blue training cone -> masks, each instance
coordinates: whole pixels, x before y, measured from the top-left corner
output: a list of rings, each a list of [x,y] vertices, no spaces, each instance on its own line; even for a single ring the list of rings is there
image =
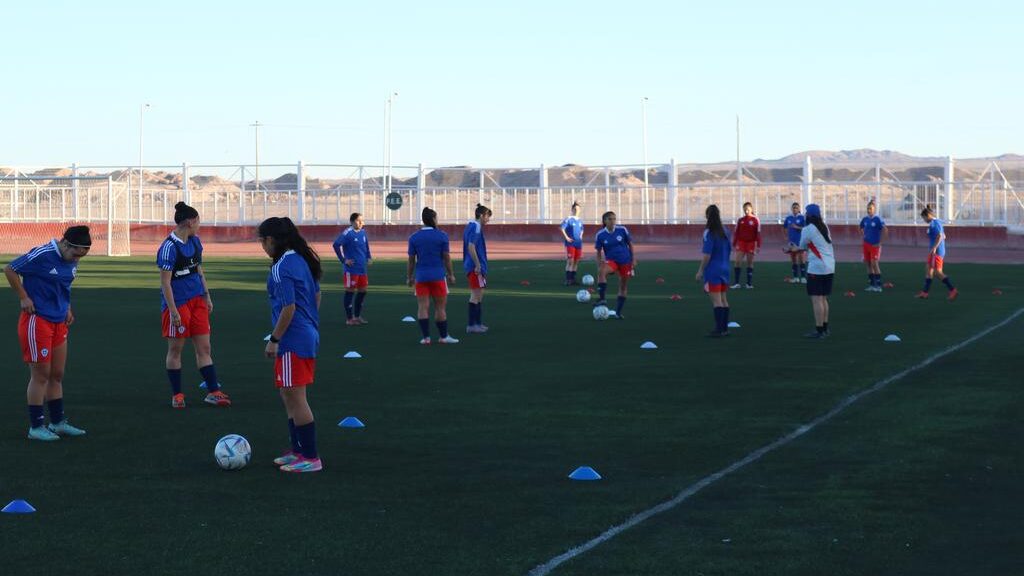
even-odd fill
[[[12,514],[26,514],[35,512],[37,510],[24,500],[14,500],[4,507],[0,512]]]
[[[350,416],[345,418],[339,422],[338,426],[344,428],[364,428],[365,424],[358,418],[353,416]]]
[[[601,475],[594,469],[588,466],[580,466],[567,477],[574,480],[580,480],[585,481],[598,480],[602,479]]]

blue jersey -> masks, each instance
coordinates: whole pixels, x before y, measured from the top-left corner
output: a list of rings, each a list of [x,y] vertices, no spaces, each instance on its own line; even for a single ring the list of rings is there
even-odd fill
[[[48,243],[40,246],[10,262],[10,268],[22,277],[23,286],[35,309],[35,314],[51,322],[59,323],[65,321],[70,304],[70,289],[77,272],[77,264],[62,259],[56,240],[52,240]]]
[[[880,216],[877,215],[872,217],[866,216],[860,221],[860,227],[863,231],[863,241],[871,245],[876,245],[880,244],[882,231],[886,225]]]
[[[597,233],[595,241],[595,248],[604,251],[605,259],[613,261],[619,264],[627,264],[632,262],[631,239],[628,230],[623,226],[616,225],[613,231],[610,232],[604,227]]]
[[[357,231],[351,225],[337,237],[333,243],[333,247],[337,256],[343,263],[344,272],[363,275],[367,273],[367,261],[372,258],[365,228]],[[349,259],[353,260],[353,265],[348,265],[343,262]]]
[[[702,253],[710,256],[707,264],[704,269],[704,282],[714,284],[729,284],[731,242],[726,231],[724,237],[718,237],[709,230],[705,230],[703,236]]]
[[[408,254],[416,257],[415,282],[424,282],[437,281],[446,279],[446,271],[442,254],[450,252],[448,236],[443,232],[431,227],[425,227],[411,235],[408,242]]]
[[[201,264],[203,248],[198,236],[191,236],[187,241],[183,241],[172,232],[163,242],[158,249],[156,264],[162,270],[171,271],[171,288],[176,307],[205,292],[198,269]],[[161,289],[161,309],[167,309],[167,303]]]
[[[572,246],[578,248],[582,248],[583,228],[583,223],[578,217],[570,216],[563,220],[560,227],[564,230],[567,236],[573,240],[571,242],[567,242],[563,239],[564,246]]]
[[[794,244],[798,244],[800,240],[801,232],[802,227],[806,225],[806,221],[803,214],[793,215],[791,214],[785,218],[783,224],[787,234],[788,241]],[[799,228],[793,228],[793,226],[797,226]]]
[[[476,220],[467,223],[463,237],[463,259],[464,269],[466,273],[471,273],[476,269],[468,248],[471,244],[475,246],[477,256],[481,266],[481,273],[486,276],[487,270],[487,258],[486,243],[482,229],[482,225]]]
[[[934,247],[938,240],[938,246],[936,252],[936,256],[945,257],[945,245],[944,240],[939,240],[943,234],[943,226],[940,220],[934,217],[929,224],[927,233],[929,238],[929,248]]]
[[[277,356],[281,356],[286,352],[291,352],[302,358],[315,358],[319,345],[317,295],[320,290],[319,284],[313,277],[305,260],[293,250],[289,250],[273,265],[267,283],[267,289],[271,304],[271,324],[275,327],[284,306],[295,304],[295,311],[290,324],[280,340]]]

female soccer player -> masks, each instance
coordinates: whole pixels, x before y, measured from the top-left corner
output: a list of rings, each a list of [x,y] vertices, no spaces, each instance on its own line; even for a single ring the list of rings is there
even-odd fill
[[[945,254],[945,236],[941,221],[935,217],[933,208],[928,204],[921,212],[921,216],[929,226],[927,232],[929,239],[930,253],[929,251],[926,267],[926,276],[922,290],[915,296],[920,299],[928,299],[934,273],[937,274],[948,290],[948,301],[954,301],[958,295],[958,291],[953,285],[949,277],[943,273],[943,262]]]
[[[460,341],[449,335],[446,308],[448,289],[448,283],[454,284],[455,280],[450,255],[448,235],[437,229],[437,213],[428,207],[424,207],[421,215],[424,227],[409,237],[408,248],[407,284],[414,287],[418,305],[417,317],[422,336],[420,344],[427,345],[431,343],[429,327],[429,312],[431,299],[434,303],[436,324],[440,335],[439,342],[443,344],[456,344]]]
[[[809,204],[806,208],[806,226],[802,229],[799,245],[789,247],[807,250],[809,259],[807,283],[807,292],[811,299],[815,319],[816,331],[805,334],[805,338],[822,339],[830,335],[829,322],[829,297],[832,291],[835,267],[834,251],[828,227],[823,220],[820,208],[817,204]]]
[[[760,248],[762,244],[759,221],[753,213],[753,208],[751,202],[745,202],[742,207],[745,215],[738,219],[733,239],[733,247],[736,251],[734,265],[735,282],[732,288],[737,289],[741,287],[740,280],[741,262],[746,261],[746,289],[753,289],[753,270],[754,255]]]
[[[484,237],[483,228],[490,220],[493,212],[485,206],[477,204],[474,220],[467,223],[463,237],[463,261],[471,292],[468,307],[468,316],[467,333],[485,333],[489,330],[482,322],[482,301],[484,290],[486,286],[487,264],[486,242]]]
[[[321,471],[323,465],[317,451],[314,418],[307,399],[306,387],[313,383],[319,340],[318,325],[321,294],[319,281],[322,277],[322,266],[316,251],[309,246],[289,217],[265,219],[258,227],[258,235],[263,249],[273,261],[267,283],[273,328],[264,351],[266,356],[274,359],[275,381],[286,410],[292,449],[274,460],[282,471],[300,473]]]
[[[598,268],[598,284],[599,298],[595,306],[606,305],[605,300],[607,285],[607,275],[616,273],[620,276],[615,318],[623,319],[622,311],[626,302],[629,279],[635,275],[636,262],[630,235],[627,229],[623,226],[616,225],[617,218],[615,212],[609,211],[602,215],[603,228],[596,234],[595,244]]]
[[[162,332],[168,343],[165,365],[172,390],[171,407],[179,409],[185,408],[185,400],[181,384],[181,355],[187,339],[192,339],[198,369],[205,381],[207,390],[204,402],[216,406],[230,406],[231,401],[220,388],[211,354],[211,336],[210,315],[213,305],[201,264],[203,247],[197,235],[200,225],[199,215],[196,209],[182,202],[175,204],[174,220],[177,226],[162,243],[158,249],[156,263],[160,270],[162,318]]]
[[[566,251],[565,285],[577,285],[576,276],[579,262],[582,258],[583,224],[579,217],[582,206],[575,200],[571,207],[571,214],[561,222],[559,229],[563,238]]]
[[[372,264],[372,257],[361,213],[352,213],[350,217],[350,226],[337,237],[333,243],[333,248],[338,258],[343,264],[345,296],[344,303],[347,320],[346,325],[363,325],[368,323],[361,315],[363,305],[366,295],[368,283],[367,266]]]
[[[706,229],[703,235],[702,259],[695,279],[704,281],[704,288],[712,303],[716,328],[707,335],[710,337],[721,337],[728,336],[729,306],[726,295],[728,287],[729,272],[730,241],[721,220],[719,208],[713,204],[706,209]]]
[[[14,260],[3,269],[7,280],[19,298],[21,310],[18,327],[23,359],[30,367],[30,379],[26,393],[30,426],[27,439],[46,441],[59,440],[60,436],[81,436],[87,432],[70,424],[64,414],[62,381],[67,357],[67,342],[68,328],[74,321],[70,300],[71,283],[75,280],[79,260],[88,254],[91,244],[88,226],[73,226],[66,229],[60,241],[54,240],[35,248]],[[50,412],[50,425],[44,426],[44,401]]]
[[[867,205],[866,209],[867,215],[860,221],[860,227],[863,231],[862,254],[868,272],[869,284],[865,291],[874,292],[883,292],[879,262],[880,260],[881,242],[887,233],[887,229],[882,218],[876,215],[876,205],[873,198]]]
[[[794,245],[798,245],[802,229],[806,223],[798,202],[794,202],[791,206],[791,214],[785,218],[783,225],[788,243]],[[806,252],[801,250],[793,250],[789,252],[791,260],[792,270],[792,283],[799,283],[806,284],[807,262]]]

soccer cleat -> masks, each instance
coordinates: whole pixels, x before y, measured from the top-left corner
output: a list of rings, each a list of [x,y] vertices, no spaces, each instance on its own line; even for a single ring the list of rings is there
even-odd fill
[[[489,327],[485,325],[479,324],[481,325],[477,325],[477,330],[478,328],[479,333],[486,333],[489,331]]]
[[[356,317],[355,320],[357,320],[360,325],[365,325],[369,324],[369,322],[360,316],[361,317]]]
[[[870,285],[865,288],[864,289],[865,292],[875,292],[875,286],[871,285]]]
[[[745,287],[747,289],[752,289],[755,287],[751,284],[746,284]]]
[[[218,389],[218,391],[207,394],[203,401],[209,404],[221,407],[226,407],[231,405],[231,402],[228,396],[222,391]]]
[[[185,398],[183,393],[179,393],[172,396],[172,400],[171,404],[172,408],[179,409],[183,409],[186,407]]]
[[[599,299],[592,307],[607,306],[607,303],[605,299]]]
[[[807,280],[806,277],[801,277],[799,283],[802,284],[807,284]]]
[[[477,326],[473,325],[475,326],[467,326],[466,331],[466,333],[471,334],[477,334],[485,332],[480,328],[482,328],[481,326]]]
[[[812,332],[805,333],[803,337],[807,339],[823,339],[827,336],[824,332],[820,332],[816,330]]]
[[[737,283],[730,286],[730,289],[736,290],[742,288],[742,285],[738,283]]]
[[[925,299],[929,298],[929,293],[927,292],[921,291],[915,295],[915,298],[920,299]]]
[[[958,289],[954,288],[949,292],[948,299],[947,297],[948,301],[952,301],[956,299],[958,296]]]
[[[346,320],[346,325],[351,326],[356,326],[360,325],[359,321],[355,318],[351,318]]]
[[[61,422],[49,424],[47,427],[50,431],[61,436],[81,436],[86,435],[86,431],[74,426],[69,423],[67,418],[64,418]]]
[[[442,344],[458,344],[459,340],[454,338],[450,335],[439,339],[438,342]]]
[[[419,344],[424,345],[430,345],[431,343],[431,338],[429,337],[424,337],[426,338],[422,338],[419,342]]]
[[[289,450],[289,451],[274,459],[273,463],[278,466],[282,466],[292,464],[297,461],[302,459],[301,454],[297,453],[293,451]]]
[[[27,437],[31,440],[48,441],[55,441],[60,439],[60,436],[53,432],[45,426],[40,426],[29,428]]]
[[[321,459],[317,458],[313,459],[307,459],[299,455],[298,457],[294,462],[280,466],[280,470],[286,472],[304,473],[307,472],[316,472],[321,471],[323,467]]]

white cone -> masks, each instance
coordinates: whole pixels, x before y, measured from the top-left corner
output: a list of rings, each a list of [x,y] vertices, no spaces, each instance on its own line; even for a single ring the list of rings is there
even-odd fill
[[[889,342],[899,342],[901,341],[900,337],[894,334],[888,334],[884,339],[884,341]]]
[[[730,321],[728,324],[728,328],[739,328],[741,327],[739,323],[734,321]]]
[[[641,345],[641,349],[656,349],[658,348],[656,344],[650,341],[646,341]]]
[[[411,316],[406,316],[400,321],[405,322],[414,322],[417,320]]]
[[[344,358],[351,359],[362,358],[361,354],[355,351],[348,351],[344,356]]]

